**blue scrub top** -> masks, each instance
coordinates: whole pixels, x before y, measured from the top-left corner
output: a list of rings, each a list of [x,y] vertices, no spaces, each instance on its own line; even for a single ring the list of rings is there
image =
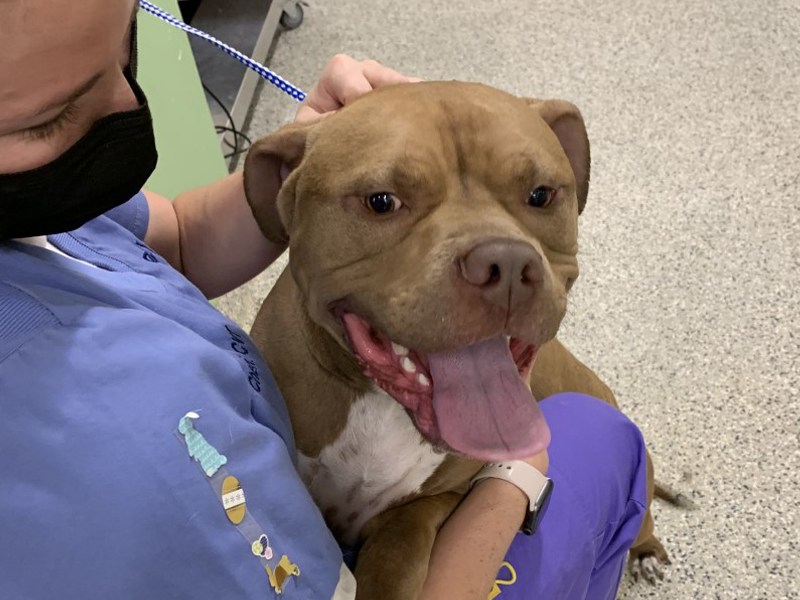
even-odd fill
[[[344,598],[341,552],[296,473],[294,445],[288,415],[270,372],[245,332],[209,304],[200,291],[143,243],[149,211],[141,193],[122,206],[72,232],[49,236],[48,242],[86,265],[43,248],[12,241],[0,243],[0,592],[2,599],[277,598],[266,565],[275,576],[282,555],[300,572],[285,579],[282,598],[310,599]],[[211,479],[190,455],[178,423],[189,411],[200,416],[190,422],[204,443],[199,459],[217,452],[227,463]],[[244,492],[247,521],[238,527],[230,521],[222,504],[217,480],[222,476],[235,476]],[[268,536],[272,560],[253,553],[254,528]]]

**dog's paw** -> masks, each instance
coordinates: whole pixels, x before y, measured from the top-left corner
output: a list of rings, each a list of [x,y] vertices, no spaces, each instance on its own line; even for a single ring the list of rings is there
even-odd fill
[[[664,574],[662,564],[654,555],[642,555],[634,559],[630,560],[630,571],[634,581],[637,582],[642,578],[653,586],[659,581],[664,579]]]
[[[664,579],[664,566],[671,564],[669,557],[663,546],[655,537],[651,537],[648,541],[631,550],[629,560],[629,569],[634,581],[637,582],[641,579],[654,586],[659,581]]]

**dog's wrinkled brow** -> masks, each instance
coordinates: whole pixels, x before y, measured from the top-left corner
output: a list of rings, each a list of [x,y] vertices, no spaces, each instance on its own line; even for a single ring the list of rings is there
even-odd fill
[[[503,162],[504,166],[503,171],[507,179],[520,184],[525,184],[530,183],[537,178],[540,174],[541,169],[536,160],[524,153],[519,153],[509,157]]]
[[[424,164],[414,160],[403,160],[393,166],[390,175],[392,181],[398,190],[416,190],[431,183],[433,165],[429,164]]]
[[[418,160],[400,159],[402,160],[381,166],[372,165],[369,171],[353,174],[352,179],[348,186],[351,192],[358,193],[366,193],[384,191],[403,193],[408,193],[430,185],[432,180],[432,165]]]

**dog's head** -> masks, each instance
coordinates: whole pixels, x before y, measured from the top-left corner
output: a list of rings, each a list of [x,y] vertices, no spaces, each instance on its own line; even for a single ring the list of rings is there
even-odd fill
[[[586,202],[589,177],[589,146],[582,118],[575,106],[561,100],[525,100],[479,84],[431,82],[382,88],[314,125],[287,127],[257,142],[248,155],[244,172],[247,195],[256,219],[269,239],[290,242],[290,267],[311,319],[357,358],[367,376],[407,408],[419,430],[432,442],[486,460],[533,455],[547,445],[550,434],[526,383],[538,348],[555,336],[566,310],[567,294],[577,276],[577,219]],[[281,185],[277,203],[268,201],[263,192]]]

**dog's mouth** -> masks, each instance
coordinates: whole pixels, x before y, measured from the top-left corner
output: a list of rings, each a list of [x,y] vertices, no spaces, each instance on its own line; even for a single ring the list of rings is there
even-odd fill
[[[371,380],[406,408],[419,431],[433,445],[487,461],[530,457],[545,449],[550,439],[549,429],[525,379],[532,368],[538,348],[521,340],[501,335],[460,348],[428,354],[409,349],[395,343],[355,314],[344,312],[341,317],[354,354]]]

